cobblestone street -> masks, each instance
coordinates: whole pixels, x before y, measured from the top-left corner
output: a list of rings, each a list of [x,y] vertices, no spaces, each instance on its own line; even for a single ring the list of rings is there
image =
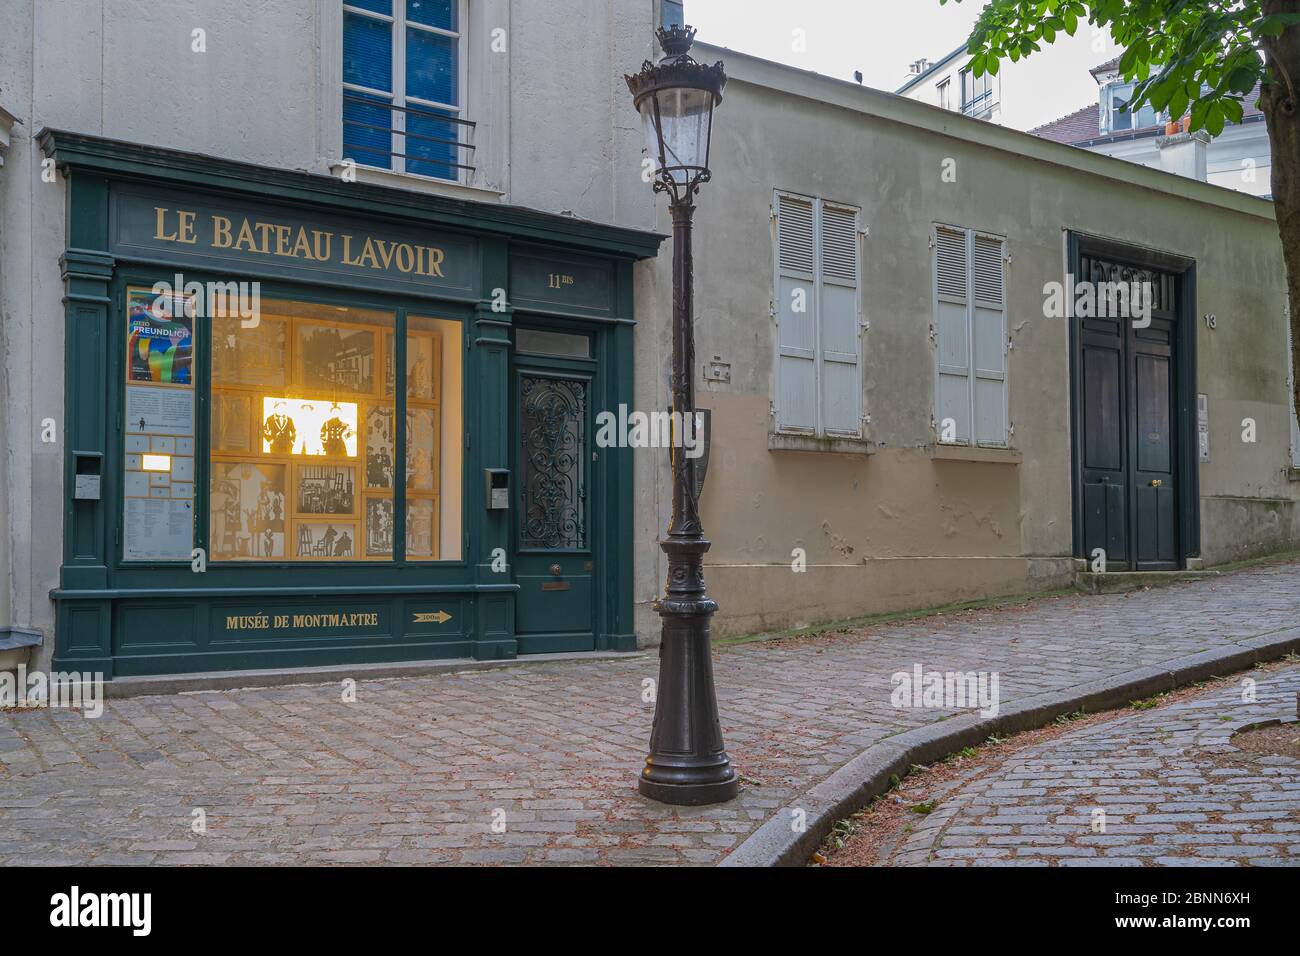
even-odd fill
[[[946,786],[935,811],[923,817],[889,862],[894,865],[1040,865],[1300,866],[1300,759],[1287,755],[1253,753],[1234,746],[1233,735],[1256,724],[1288,720],[1287,739],[1300,738],[1300,723],[1295,723],[1300,667],[1258,678],[1255,702],[1244,702],[1240,679],[1200,693],[1193,699],[1084,728],[1020,752],[991,771],[977,771]]]
[[[831,634],[725,646],[714,655],[724,735],[742,779],[741,797],[726,806],[698,809],[667,808],[641,799],[635,788],[654,707],[642,700],[642,682],[658,673],[654,653],[610,661],[568,662],[358,684],[355,703],[344,703],[338,684],[110,700],[98,721],[67,711],[25,711],[0,714],[0,863],[276,864],[280,863],[715,864],[767,818],[875,742],[954,712],[891,707],[891,674],[914,667],[999,672],[1002,704],[1297,627],[1300,616],[1300,564],[1289,563],[1132,595],[1052,597],[1009,608],[966,612]],[[1176,752],[1184,744],[1213,752],[1238,725],[1281,713],[1290,673],[1260,686],[1259,704],[1231,707],[1223,700],[1131,718],[1152,738],[1128,751],[1105,728],[991,780],[941,832],[935,854],[951,858],[1012,856],[1006,837],[1036,836],[1035,860],[1064,856],[1193,855],[1202,862],[1279,862],[1295,852],[1300,786],[1294,766],[1209,768]],[[1130,792],[1085,774],[1071,799],[1033,802],[1052,793],[1042,779],[1073,775],[1071,761],[1091,759],[1105,753],[1112,774],[1141,781],[1155,774],[1160,792]],[[1058,841],[1046,816],[1084,805],[1110,807],[1105,837]],[[1167,834],[1140,850],[1135,835]],[[1231,800],[1214,787],[1241,782]],[[193,832],[200,815],[207,832]]]

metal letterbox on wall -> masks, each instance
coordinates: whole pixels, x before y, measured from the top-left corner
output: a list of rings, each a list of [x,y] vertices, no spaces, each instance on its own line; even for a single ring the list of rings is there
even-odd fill
[[[507,510],[509,506],[510,494],[509,469],[485,469],[485,506],[487,510]]]

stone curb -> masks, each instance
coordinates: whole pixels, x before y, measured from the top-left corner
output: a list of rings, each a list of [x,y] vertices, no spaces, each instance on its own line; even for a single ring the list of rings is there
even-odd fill
[[[421,677],[440,674],[493,670],[550,663],[616,660],[645,656],[646,652],[597,651],[530,655],[506,660],[475,661],[468,659],[347,665],[133,677],[121,677],[103,683],[104,698],[112,699],[271,687],[282,687],[335,683],[348,678],[360,681]]]
[[[913,764],[928,764],[968,746],[982,744],[991,734],[1004,735],[1040,728],[1059,716],[1083,709],[1098,713],[1205,679],[1242,670],[1258,662],[1278,659],[1300,648],[1300,627],[1291,627],[1240,639],[1232,646],[1215,649],[1060,690],[1046,692],[1003,706],[997,717],[983,718],[973,712],[900,733],[874,744],[806,792],[799,802],[787,805],[772,816],[718,864],[724,867],[802,866],[822,842],[837,820],[843,819],[890,789],[890,776],[902,778]],[[792,822],[801,810],[805,815],[803,832],[795,832]]]

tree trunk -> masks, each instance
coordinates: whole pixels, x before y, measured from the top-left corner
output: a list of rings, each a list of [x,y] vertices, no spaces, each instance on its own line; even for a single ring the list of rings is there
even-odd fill
[[[1300,26],[1290,26],[1279,37],[1267,39],[1264,45],[1266,62],[1272,78],[1263,85],[1261,103],[1269,133],[1272,155],[1272,186],[1276,215],[1287,273],[1290,314],[1294,407],[1300,410],[1300,110],[1296,92],[1300,79]],[[1264,0],[1264,13],[1295,12],[1294,0]]]

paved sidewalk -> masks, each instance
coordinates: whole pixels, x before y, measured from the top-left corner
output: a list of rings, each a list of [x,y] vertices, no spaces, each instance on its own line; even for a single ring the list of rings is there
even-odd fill
[[[1244,701],[1240,682],[1209,690],[1185,701],[1080,729],[1022,751],[991,770],[974,770],[973,779],[952,781],[937,801],[937,810],[922,819],[889,861],[889,865],[1300,866],[1300,757],[1239,750],[1231,739],[1240,729],[1273,720],[1295,721],[1300,667],[1258,678],[1254,702]],[[1300,737],[1300,723],[1290,723],[1286,738]]]
[[[770,816],[874,742],[952,712],[892,708],[890,675],[913,667],[1000,672],[1002,703],[1190,655],[1300,624],[1300,564],[1291,563],[1134,595],[1072,596],[1035,601],[1026,607],[937,617],[832,636],[747,644],[718,650],[715,663],[725,738],[744,781],[740,798],[720,808],[672,809],[645,801],[635,790],[654,705],[642,702],[642,681],[658,674],[655,655],[360,683],[355,703],[343,703],[338,685],[250,690],[111,700],[99,721],[57,710],[0,714],[0,863],[495,863],[714,864]],[[203,810],[207,832],[192,832],[197,810]]]

